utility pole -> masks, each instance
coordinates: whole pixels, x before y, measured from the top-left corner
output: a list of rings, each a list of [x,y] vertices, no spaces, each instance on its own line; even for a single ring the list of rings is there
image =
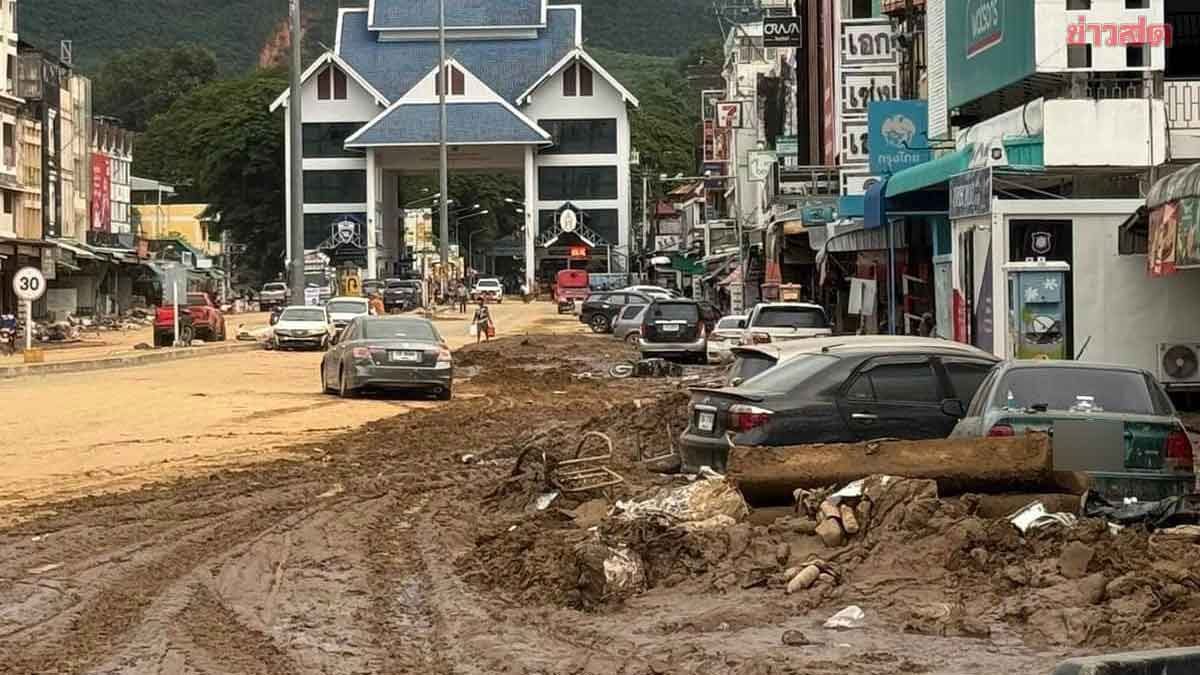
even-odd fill
[[[291,51],[289,113],[290,121],[290,179],[291,186],[289,256],[291,261],[290,280],[292,303],[303,303],[306,283],[305,270],[303,163],[302,97],[301,93],[302,37],[300,17],[300,0],[290,0],[290,39]]]
[[[440,124],[440,212],[440,256],[443,271],[449,271],[449,249],[450,227],[448,208],[448,127],[446,97],[450,82],[446,72],[446,29],[445,0],[439,0],[439,65],[438,69]]]

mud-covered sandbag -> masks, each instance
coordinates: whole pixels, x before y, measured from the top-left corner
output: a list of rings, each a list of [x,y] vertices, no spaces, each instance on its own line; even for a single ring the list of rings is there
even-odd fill
[[[739,490],[723,477],[699,479],[688,485],[677,488],[664,489],[647,498],[616,503],[616,515],[629,520],[664,516],[684,523],[706,521],[718,516],[726,516],[736,522],[744,520],[749,512],[748,505]]]

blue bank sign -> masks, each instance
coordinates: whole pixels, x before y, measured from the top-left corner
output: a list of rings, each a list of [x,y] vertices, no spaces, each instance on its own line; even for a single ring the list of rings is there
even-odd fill
[[[968,31],[967,57],[970,58],[1002,42],[1004,37],[1004,28],[1005,0],[967,0]]]
[[[932,154],[928,137],[928,102],[921,100],[900,100],[871,103],[868,110],[868,141],[870,168],[872,175],[890,175],[931,160]]]

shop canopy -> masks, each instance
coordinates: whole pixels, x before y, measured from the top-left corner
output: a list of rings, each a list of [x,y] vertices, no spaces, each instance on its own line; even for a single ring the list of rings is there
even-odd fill
[[[1146,202],[1147,209],[1152,210],[1171,202],[1187,198],[1200,197],[1200,164],[1194,164],[1163,178],[1156,182],[1149,191]]]
[[[967,144],[963,148],[935,159],[898,172],[890,177],[886,184],[886,197],[895,197],[949,181],[952,177],[970,170],[971,160],[974,154],[974,144]]]

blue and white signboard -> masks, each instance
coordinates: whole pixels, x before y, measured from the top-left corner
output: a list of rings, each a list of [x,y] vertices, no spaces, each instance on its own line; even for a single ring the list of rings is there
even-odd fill
[[[933,156],[928,137],[928,102],[921,100],[895,100],[870,103],[868,115],[868,141],[870,168],[872,173],[878,175],[890,175],[931,160]]]

